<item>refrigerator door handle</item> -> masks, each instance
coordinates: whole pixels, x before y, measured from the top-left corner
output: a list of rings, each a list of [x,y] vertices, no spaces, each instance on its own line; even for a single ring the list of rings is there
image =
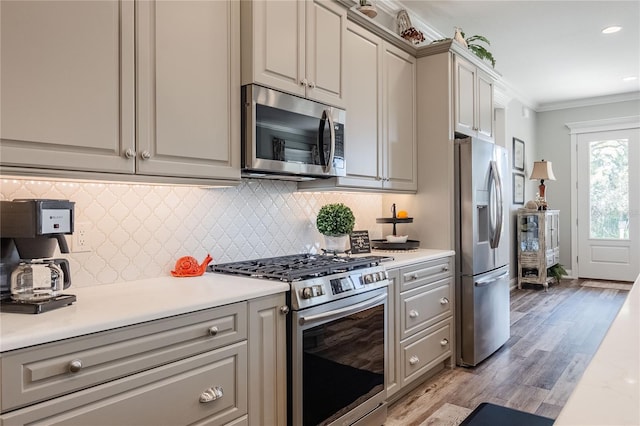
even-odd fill
[[[507,272],[495,277],[493,277],[475,281],[474,286],[477,287],[482,287],[490,285],[490,284],[501,280],[509,277],[509,272]]]
[[[491,232],[490,247],[494,249],[498,247],[500,242],[503,219],[503,205],[502,184],[500,175],[496,161],[495,160],[490,162],[490,174],[491,178],[490,189],[494,190],[495,196],[490,204],[491,208],[490,216],[492,219],[495,214],[495,221],[491,220],[489,222],[493,225]]]

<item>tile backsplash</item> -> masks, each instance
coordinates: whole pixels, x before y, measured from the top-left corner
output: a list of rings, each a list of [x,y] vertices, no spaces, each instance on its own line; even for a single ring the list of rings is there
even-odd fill
[[[84,183],[3,178],[0,184],[0,199],[35,198],[68,199],[75,202],[75,223],[87,225],[89,231],[87,237],[91,251],[65,255],[71,262],[73,286],[80,287],[164,276],[169,274],[179,256],[192,256],[201,261],[209,252],[216,263],[307,252],[318,252],[324,244],[322,235],[316,230],[315,221],[318,210],[326,203],[341,202],[351,207],[356,218],[356,229],[369,230],[371,238],[381,238],[382,228],[376,222],[382,211],[382,195],[375,194],[297,192],[296,184],[291,182],[260,180],[245,180],[237,187],[208,189],[191,187],[106,183]]]

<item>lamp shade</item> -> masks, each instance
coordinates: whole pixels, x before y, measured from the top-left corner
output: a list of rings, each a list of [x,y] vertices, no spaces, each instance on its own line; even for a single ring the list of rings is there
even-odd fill
[[[530,180],[556,180],[552,168],[552,162],[543,160],[534,162],[534,166],[530,176]]]

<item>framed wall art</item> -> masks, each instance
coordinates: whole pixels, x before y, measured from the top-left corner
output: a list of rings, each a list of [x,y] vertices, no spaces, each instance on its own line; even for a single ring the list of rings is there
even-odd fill
[[[513,140],[513,168],[520,171],[524,171],[524,160],[525,145],[524,141],[514,137]]]
[[[512,184],[513,192],[513,204],[517,204],[524,205],[524,193],[525,175],[522,173],[513,173],[513,186]]]

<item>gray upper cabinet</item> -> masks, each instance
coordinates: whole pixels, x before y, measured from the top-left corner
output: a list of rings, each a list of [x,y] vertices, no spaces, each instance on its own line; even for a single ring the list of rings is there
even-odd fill
[[[128,2],[1,1],[0,5],[1,25],[1,143],[1,165],[66,170],[135,173],[135,162],[125,156],[135,151],[134,80],[134,3]]]
[[[416,89],[416,61],[413,56],[389,43],[356,23],[348,22],[345,40],[345,96],[347,115],[345,143],[346,177],[299,183],[299,188],[328,189],[337,188],[400,192],[415,192],[417,188],[415,87]]]
[[[66,2],[62,1],[36,2],[3,1],[1,5],[2,33],[2,173],[141,181],[185,182],[191,179],[210,181],[239,181],[239,4],[234,1],[205,2],[143,1]]]
[[[470,136],[478,136],[490,140],[494,139],[493,123],[494,85],[494,80],[475,65],[455,54],[454,59],[454,96],[455,118],[455,131]]]
[[[338,107],[344,107],[344,41],[347,19],[347,12],[345,8],[332,0],[284,0],[280,1],[241,1],[242,43],[242,84],[256,83]]]

